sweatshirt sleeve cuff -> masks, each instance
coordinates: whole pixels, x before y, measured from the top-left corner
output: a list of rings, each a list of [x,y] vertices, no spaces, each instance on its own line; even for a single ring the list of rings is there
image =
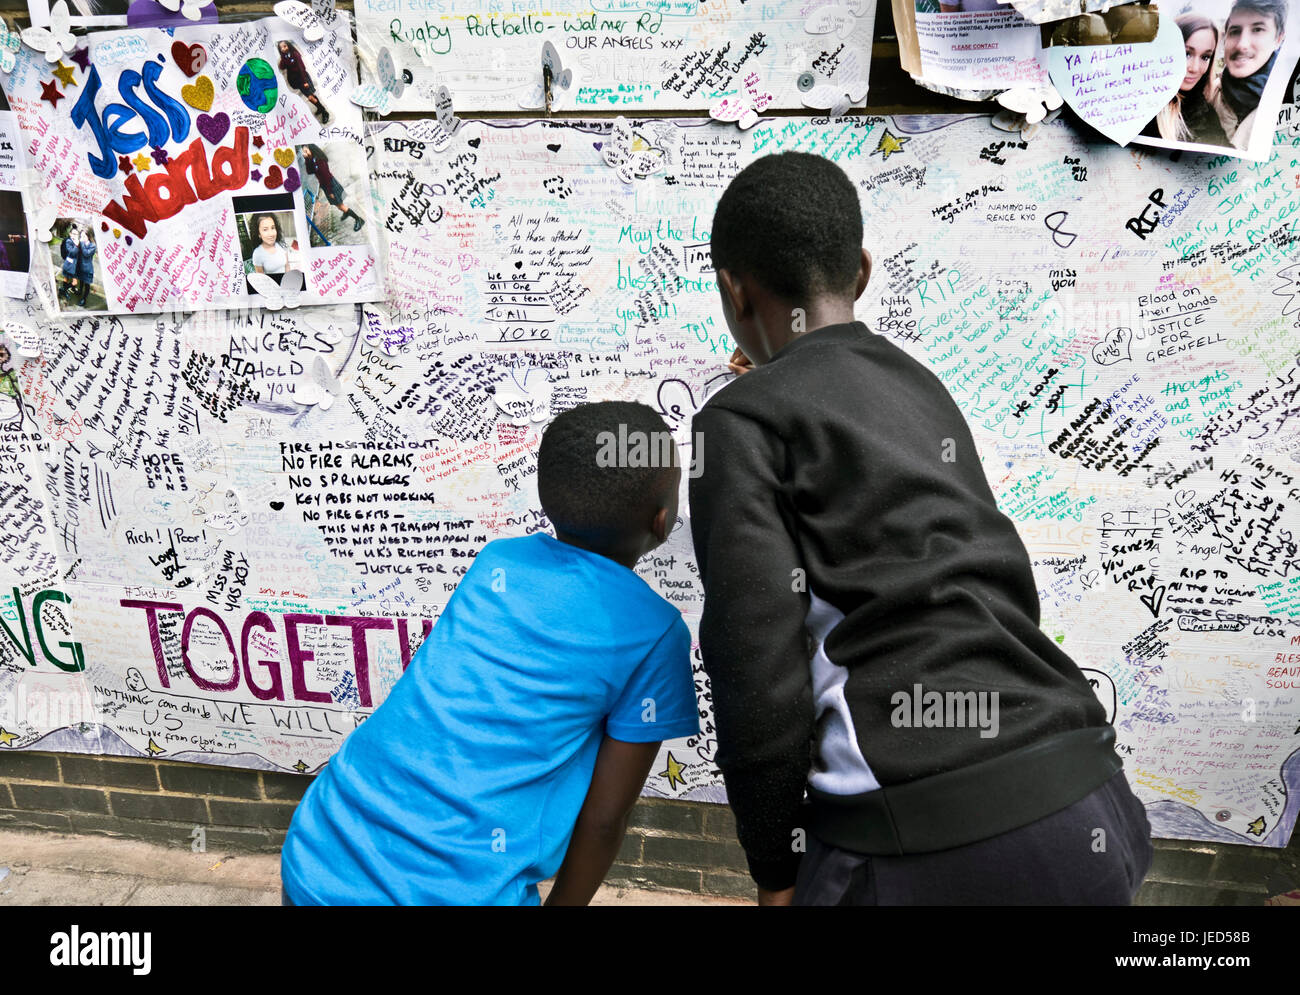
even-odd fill
[[[747,856],[750,875],[759,888],[772,891],[783,890],[795,886],[801,854],[796,852],[777,860],[758,861]]]

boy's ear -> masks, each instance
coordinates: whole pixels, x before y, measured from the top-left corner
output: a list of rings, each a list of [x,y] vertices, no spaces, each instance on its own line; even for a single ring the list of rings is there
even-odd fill
[[[670,531],[671,525],[675,523],[675,519],[671,524],[668,519],[668,509],[660,506],[652,522],[651,530],[653,535],[657,538],[660,543],[666,542]]]
[[[869,282],[872,270],[872,259],[870,253],[864,248],[861,249],[861,268],[855,288],[854,299],[859,299],[867,286]]]
[[[745,291],[741,282],[733,277],[729,270],[720,268],[717,272],[718,284],[726,298],[732,312],[739,320],[744,314],[747,303]]]

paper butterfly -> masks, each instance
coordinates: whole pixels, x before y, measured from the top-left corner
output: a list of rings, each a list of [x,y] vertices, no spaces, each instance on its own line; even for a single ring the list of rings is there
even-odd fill
[[[404,73],[399,74],[389,49],[386,47],[380,50],[377,62],[376,73],[378,83],[363,84],[354,89],[349,97],[351,101],[360,106],[374,111],[381,116],[387,114],[392,108],[392,103],[403,95],[406,85]]]
[[[76,41],[70,30],[70,16],[66,0],[59,0],[50,9],[50,28],[28,27],[21,32],[21,40],[30,47],[44,53],[48,62],[58,62],[65,54],[73,51]]]
[[[7,73],[12,71],[16,63],[16,53],[21,49],[21,35],[8,31],[4,26],[0,24],[0,70]]]
[[[196,21],[201,20],[203,8],[210,5],[213,0],[157,0],[163,7],[172,12],[180,12],[185,19]]]
[[[33,219],[33,231],[38,241],[47,242],[53,238],[53,226],[57,218],[57,207],[53,205],[47,205],[37,210]]]
[[[398,354],[405,345],[414,340],[414,330],[409,326],[396,326],[387,309],[371,305],[364,307],[363,321],[365,325],[364,338],[365,342],[372,347],[381,349],[389,356]],[[332,341],[326,337],[325,341]]]
[[[553,387],[546,369],[529,369],[524,372],[522,383],[514,371],[510,371],[510,383],[498,383],[493,398],[500,411],[515,425],[526,425],[529,421],[538,422],[547,420],[550,416]]]
[[[709,114],[712,119],[727,122],[735,121],[743,131],[751,127],[759,120],[759,115],[773,100],[772,93],[760,90],[761,82],[757,73],[751,72],[744,79],[744,93],[727,97],[710,107]]]
[[[254,272],[247,274],[247,279],[257,292],[264,307],[274,311],[283,308],[298,308],[305,281],[303,273],[297,270],[290,270],[283,275],[279,284],[267,274]]]
[[[827,110],[830,117],[838,117],[847,113],[852,107],[865,101],[868,90],[868,80],[856,79],[851,81],[824,83],[817,85],[802,95],[802,100],[805,106]]]
[[[233,489],[229,489],[225,492],[224,505],[224,512],[209,517],[205,523],[207,527],[223,528],[227,534],[232,535],[236,534],[239,528],[248,525],[250,518],[238,492]]]
[[[460,119],[455,116],[452,109],[452,100],[450,92],[445,85],[441,85],[436,93],[435,104],[437,121],[448,135],[455,135],[460,128],[462,123]]]
[[[43,352],[42,337],[38,330],[23,322],[15,321],[6,321],[3,327],[3,331],[14,347],[14,352],[23,357],[39,357]]]
[[[663,168],[663,150],[652,147],[644,138],[634,133],[626,118],[619,116],[613,124],[610,136],[603,143],[602,153],[606,164],[615,169],[617,175],[624,183],[631,183],[634,178],[642,178]]]
[[[335,398],[342,390],[341,382],[335,377],[321,355],[316,354],[308,370],[295,384],[292,397],[295,403],[306,405],[314,405],[323,410],[328,410],[334,402]]]
[[[1038,87],[1022,86],[1002,92],[996,98],[999,104],[1008,109],[1024,116],[1028,124],[1036,124],[1044,120],[1049,113],[1058,111],[1063,105],[1063,98],[1050,83]]]
[[[437,120],[425,118],[407,123],[407,132],[410,137],[418,141],[430,143],[436,152],[440,152],[450,144],[450,137]]]
[[[551,78],[552,106],[559,91],[568,91],[572,86],[573,72],[571,67],[567,68],[563,66],[559,53],[552,42],[548,41],[543,45],[542,56],[543,69],[549,69]],[[523,109],[544,109],[546,105],[544,79],[520,95],[519,104]]]
[[[323,2],[317,0],[310,6],[297,0],[283,0],[274,4],[273,9],[275,15],[299,28],[305,41],[310,42],[317,41],[324,37],[327,27],[332,25],[337,16],[333,1]]]

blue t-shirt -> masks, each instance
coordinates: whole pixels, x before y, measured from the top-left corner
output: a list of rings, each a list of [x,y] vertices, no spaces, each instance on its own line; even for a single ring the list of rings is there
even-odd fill
[[[677,609],[657,595],[636,573],[614,561],[542,535],[493,541],[480,551],[435,626],[386,700],[349,737],[303,797],[282,850],[282,880],[294,904],[538,904],[536,884],[557,872],[587,792],[603,733],[625,742],[651,742],[698,734],[698,714],[691,669],[689,632]]]

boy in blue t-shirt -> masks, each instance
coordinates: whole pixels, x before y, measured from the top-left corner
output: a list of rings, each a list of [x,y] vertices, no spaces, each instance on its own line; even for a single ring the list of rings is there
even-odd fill
[[[622,844],[626,822],[662,741],[698,733],[698,714],[690,663],[691,638],[679,613],[632,570],[638,559],[664,542],[675,523],[680,470],[667,426],[651,408],[623,401],[582,405],[556,417],[544,434],[538,456],[538,497],[557,534],[498,540],[483,546],[423,646],[381,707],[348,737],[298,807],[282,852],[282,882],[288,904],[538,904],[537,882],[557,876],[547,904],[587,904]],[[671,452],[672,464],[644,458],[649,453]],[[617,446],[639,439],[640,451],[617,453]]]

